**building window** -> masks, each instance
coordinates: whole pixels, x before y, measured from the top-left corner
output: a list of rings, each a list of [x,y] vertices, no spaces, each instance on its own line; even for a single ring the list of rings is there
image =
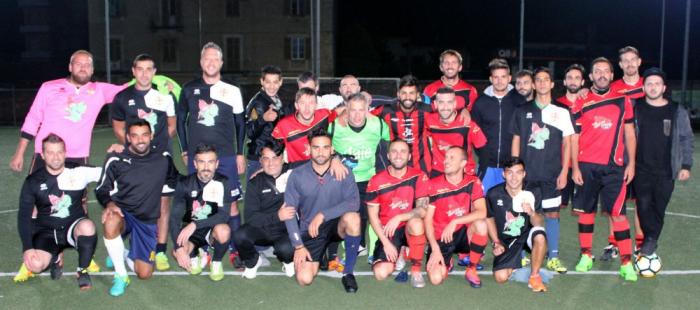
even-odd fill
[[[167,38],[163,39],[163,62],[169,64],[176,64],[178,60],[177,57],[177,43],[175,39],[173,38]]]
[[[224,39],[224,54],[225,58],[224,61],[227,71],[240,71],[242,67],[242,41],[241,36],[233,35],[231,36],[226,36]]]
[[[109,16],[113,18],[120,18],[125,16],[125,1],[123,0],[110,0],[108,1],[109,7]]]
[[[111,70],[118,71],[122,71],[123,49],[122,38],[110,38],[110,66]]]
[[[240,15],[240,5],[239,0],[226,0],[226,17],[239,17]]]
[[[310,0],[286,0],[285,11],[285,15],[296,16],[305,16],[309,14],[309,10]]]
[[[287,46],[287,58],[291,60],[303,60],[308,58],[308,53],[307,49],[308,45],[308,38],[301,36],[295,36],[287,38],[286,44]]]
[[[161,12],[162,24],[165,26],[177,26],[180,21],[180,12],[181,0],[161,0]]]

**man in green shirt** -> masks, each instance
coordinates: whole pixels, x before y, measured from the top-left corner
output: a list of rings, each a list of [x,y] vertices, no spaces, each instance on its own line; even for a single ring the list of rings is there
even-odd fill
[[[329,132],[333,135],[332,143],[335,150],[343,158],[343,162],[351,168],[357,184],[361,202],[360,209],[362,236],[360,250],[374,243],[365,241],[368,220],[367,209],[365,198],[368,181],[375,175],[378,169],[383,170],[385,167],[382,152],[378,152],[382,143],[386,147],[390,139],[389,128],[383,120],[369,113],[369,103],[366,97],[359,92],[348,97],[347,104],[347,126],[340,126],[337,120],[330,124]]]

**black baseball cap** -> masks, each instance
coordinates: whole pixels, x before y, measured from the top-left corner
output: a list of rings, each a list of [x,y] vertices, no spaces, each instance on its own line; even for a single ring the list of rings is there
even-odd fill
[[[660,69],[656,67],[652,67],[644,71],[643,76],[645,79],[651,76],[658,76],[662,79],[665,84],[666,80],[666,74]]]

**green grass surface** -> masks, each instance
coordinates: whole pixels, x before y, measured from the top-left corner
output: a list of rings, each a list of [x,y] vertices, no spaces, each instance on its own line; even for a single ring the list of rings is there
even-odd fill
[[[55,282],[46,276],[36,277],[25,283],[15,284],[7,273],[16,272],[21,260],[21,248],[16,227],[16,211],[19,191],[26,173],[12,173],[7,164],[14,151],[18,136],[18,128],[0,128],[0,201],[0,274],[0,309],[188,309],[197,308],[216,309],[231,308],[292,309],[379,309],[414,309],[517,308],[579,308],[583,306],[601,308],[673,309],[696,308],[700,300],[700,260],[696,259],[700,243],[700,212],[697,207],[700,181],[696,175],[688,182],[678,183],[668,211],[697,217],[667,215],[666,223],[658,251],[664,263],[662,274],[654,279],[641,279],[636,283],[624,283],[619,277],[609,274],[571,274],[555,277],[549,285],[550,293],[534,294],[524,284],[516,283],[497,285],[490,275],[482,275],[483,289],[471,289],[461,275],[451,276],[443,285],[435,287],[430,285],[421,290],[411,289],[408,284],[398,284],[392,281],[377,282],[370,276],[358,276],[359,290],[357,294],[345,294],[338,278],[320,276],[311,287],[299,287],[294,280],[281,276],[260,275],[254,280],[244,280],[238,275],[227,275],[223,281],[214,283],[206,276],[156,275],[151,280],[141,281],[132,276],[132,283],[123,297],[115,298],[107,294],[112,276],[93,275],[93,290],[80,292],[73,276],[69,275]],[[577,223],[566,209],[562,214],[560,257],[571,271],[578,259]],[[92,165],[101,165],[107,145],[114,140],[110,128],[99,128],[94,132],[91,161]],[[599,255],[606,242],[607,222],[600,216],[596,223],[594,254]],[[594,271],[618,271],[619,261],[594,263]],[[77,266],[76,251],[67,250],[64,270],[71,271]],[[107,255],[100,237],[96,257],[101,264]],[[359,258],[356,271],[370,271],[365,257]],[[89,205],[90,216],[95,220],[101,208],[94,202]],[[260,271],[280,272],[280,264],[273,260],[273,265]],[[490,270],[492,256],[489,249],[484,264]],[[695,274],[663,274],[672,271],[695,271]],[[25,172],[32,153],[28,150],[25,165]],[[180,271],[171,258],[171,271]],[[226,271],[233,271],[227,261],[224,267]],[[90,191],[89,200],[94,201],[94,194]],[[698,150],[695,155],[697,163],[700,155]]]

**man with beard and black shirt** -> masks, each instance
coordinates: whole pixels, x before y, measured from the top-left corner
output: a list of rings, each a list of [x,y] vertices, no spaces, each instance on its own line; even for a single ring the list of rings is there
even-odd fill
[[[644,71],[644,89],[645,98],[638,100],[634,107],[637,130],[638,147],[637,154],[636,176],[633,182],[636,195],[637,209],[641,226],[645,234],[640,253],[642,255],[653,255],[656,249],[664,222],[665,211],[674,189],[675,180],[684,181],[690,179],[690,172],[693,162],[693,144],[694,138],[687,111],[682,105],[670,101],[663,96],[666,89],[665,82],[665,73],[656,67]]]
[[[294,219],[295,213],[293,209],[282,209],[284,201],[284,195],[288,178],[292,171],[284,162],[283,154],[284,148],[281,144],[274,142],[267,142],[263,147],[259,158],[263,171],[249,180],[245,194],[244,223],[233,235],[241,257],[246,267],[242,274],[243,278],[252,279],[257,276],[257,269],[263,265],[263,256],[256,250],[256,246],[273,246],[274,254],[283,265],[283,270],[288,277],[295,276],[293,262],[294,249],[291,245],[284,221]]]
[[[98,181],[102,169],[93,167],[81,167],[74,163],[66,162],[66,148],[63,139],[52,133],[42,140],[42,157],[46,165],[27,177],[21,190],[20,203],[17,219],[17,225],[22,243],[24,272],[39,273],[51,266],[51,278],[58,279],[62,272],[58,267],[57,257],[65,248],[74,247],[78,252],[77,280],[81,290],[89,289],[92,285],[88,272],[88,267],[95,250],[97,241],[95,225],[87,216],[82,204],[82,199],[86,193],[86,188],[89,183]],[[32,219],[32,212],[36,206],[37,213],[36,219]]]
[[[125,144],[125,125],[139,119],[144,119],[148,121],[154,136],[152,144],[161,150],[171,152],[171,138],[176,134],[175,99],[172,94],[163,94],[154,88],[153,80],[156,70],[154,59],[149,54],[141,54],[135,57],[132,66],[132,71],[135,81],[134,85],[127,88],[117,94],[110,108],[110,115],[114,133],[121,145]],[[156,268],[161,271],[169,269],[169,265],[166,250],[168,227],[168,221],[170,210],[170,197],[161,197],[161,216],[158,222],[158,242],[156,252]]]
[[[135,272],[140,279],[147,279],[152,276],[155,257],[157,228],[156,223],[160,215],[160,207],[161,195],[171,195],[177,180],[178,173],[168,152],[161,151],[151,145],[152,134],[150,124],[145,120],[139,120],[127,125],[127,137],[128,147],[121,153],[112,153],[107,156],[99,184],[95,190],[96,198],[103,207],[102,218],[104,229],[104,242],[114,267],[115,274],[110,296],[121,296],[130,282],[125,265],[125,248],[122,236],[130,235],[130,249],[128,256],[129,264],[133,263]]]
[[[486,191],[495,185],[504,182],[502,169],[499,165],[502,161],[511,157],[512,134],[510,132],[510,121],[516,108],[525,103],[525,99],[518,93],[510,83],[511,79],[509,64],[503,59],[497,58],[489,62],[490,80],[491,84],[476,101],[472,110],[472,118],[485,134],[487,139],[487,144],[477,152],[479,159],[479,169],[478,174]]]
[[[573,64],[566,68],[563,81],[566,91],[565,95],[557,98],[555,103],[565,108],[570,112],[574,102],[578,99],[579,93],[585,84],[585,68],[579,64]],[[573,197],[574,184],[570,176],[567,180],[567,184],[565,188],[561,190],[561,195],[562,199],[560,209],[566,208]],[[569,168],[569,175],[571,175],[571,168]]]
[[[200,56],[200,64],[202,71],[202,77],[186,83],[183,87],[177,108],[178,130],[183,160],[187,164],[189,173],[193,173],[195,169],[192,158],[187,155],[193,152],[197,145],[202,144],[211,145],[217,149],[219,162],[217,172],[227,177],[233,200],[230,210],[230,217],[228,221],[231,232],[237,230],[241,223],[236,201],[241,197],[241,188],[238,174],[244,172],[246,168],[244,153],[245,127],[244,113],[245,109],[239,88],[222,79],[221,70],[223,63],[223,53],[221,48],[211,41],[203,46]],[[231,241],[229,245],[230,253],[229,259],[232,265],[237,268],[242,268],[234,243]]]
[[[534,99],[535,94],[533,90],[534,90],[534,75],[532,71],[525,69],[520,71],[515,74],[515,88],[518,93],[525,98],[526,101],[530,101]]]
[[[170,216],[170,234],[174,244],[174,254],[179,266],[185,269],[194,275],[201,273],[203,267],[207,262],[201,260],[206,258],[197,256],[199,247],[212,246],[214,250],[210,267],[209,277],[214,281],[221,281],[224,276],[223,267],[221,261],[226,251],[230,236],[230,230],[227,224],[230,206],[232,199],[226,177],[215,172],[219,163],[215,148],[207,145],[200,145],[195,149],[194,164],[197,171],[189,176],[179,178],[175,191],[174,201]]]

